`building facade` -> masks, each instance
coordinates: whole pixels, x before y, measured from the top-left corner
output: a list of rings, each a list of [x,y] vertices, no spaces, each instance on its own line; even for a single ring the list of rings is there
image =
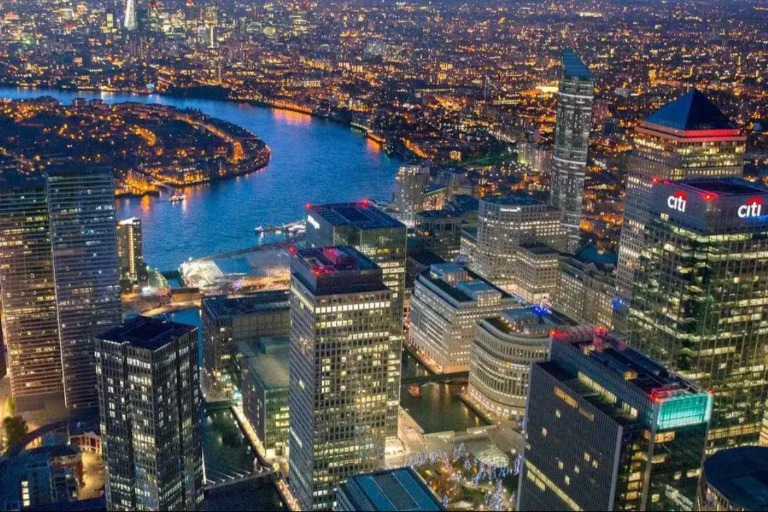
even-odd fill
[[[387,405],[390,398],[388,385],[392,319],[392,292],[384,285],[382,269],[353,247],[296,250],[292,259],[290,374],[289,406],[291,414],[289,448],[289,486],[302,510],[331,509],[336,499],[336,486],[353,475],[383,469],[389,417]]]
[[[641,251],[635,275],[634,293],[627,323],[627,331],[631,345],[717,395],[710,431],[709,450],[755,443],[765,438],[764,417],[768,388],[768,371],[765,358],[768,341],[768,218],[763,213],[763,203],[768,201],[768,189],[737,178],[659,182],[652,188],[648,220],[645,225],[645,246]]]
[[[482,319],[477,324],[476,335],[471,350],[468,394],[471,400],[482,408],[490,416],[506,419],[521,420],[524,415],[529,380],[530,364],[547,360],[553,332],[567,331],[574,327],[573,323],[543,307],[508,309],[498,316]]]
[[[476,322],[483,318],[497,315],[502,311],[515,305],[516,301],[507,293],[475,274],[454,263],[432,265],[428,271],[421,274],[416,281],[411,301],[410,324],[409,336],[410,342],[431,367],[433,371],[444,373],[465,372],[469,370],[470,353],[475,334]]]
[[[3,333],[8,353],[8,370],[13,398],[19,411],[43,409],[46,402],[63,402],[63,385],[55,285],[54,280],[47,198],[44,180],[32,179],[13,171],[3,171],[0,175],[0,289],[2,293]]]
[[[582,324],[591,325],[599,324],[611,328],[613,324],[613,306],[615,295],[615,270],[617,262],[615,253],[610,253],[602,251],[592,244],[587,244],[578,250],[575,255],[561,259],[553,300],[553,306],[564,314]]]
[[[567,248],[566,232],[563,230],[560,211],[524,193],[509,196],[487,197],[480,200],[478,216],[476,240],[472,251],[468,243],[466,250],[469,255],[469,268],[505,290],[513,293],[521,274],[518,270],[518,255],[521,243],[542,243],[557,251],[561,251]],[[463,239],[462,252],[466,251]]]
[[[394,198],[393,205],[397,212],[395,216],[408,227],[413,227],[415,224],[415,215],[423,209],[424,196],[424,192],[430,180],[430,168],[426,166],[414,165],[406,165],[399,168],[396,176]]]
[[[388,415],[387,432],[390,437],[397,437],[398,408],[400,400],[401,356],[403,340],[403,326],[405,311],[406,242],[407,232],[405,225],[375,207],[367,199],[356,203],[346,203],[310,206],[307,212],[307,245],[316,248],[335,246],[353,246],[382,269],[384,284],[392,291],[392,321],[387,383],[389,399],[387,406]]]
[[[589,144],[589,139],[592,123],[595,80],[588,68],[574,51],[568,48],[563,51],[562,55],[558,93],[557,116],[554,137],[555,141],[552,159],[551,186],[551,204],[561,210],[563,223],[568,239],[567,248],[572,254],[580,245],[580,226]]]
[[[95,335],[121,323],[122,313],[118,268],[114,178],[111,168],[67,168],[47,171],[47,190],[51,235],[51,240],[65,397],[67,408],[74,413],[95,411],[98,406],[94,353]]]
[[[236,344],[241,341],[250,342],[264,336],[287,336],[290,332],[289,291],[285,290],[259,292],[238,297],[218,296],[205,297],[202,301],[201,314],[202,318],[205,386],[224,391],[231,391],[237,383],[232,380],[231,365],[236,354]]]
[[[626,345],[623,341],[600,329],[590,332],[554,337],[549,361],[532,365],[526,415],[524,462],[520,473],[517,510],[692,510],[706,446],[707,431],[713,396]]]
[[[201,429],[202,401],[200,391],[197,340],[197,331],[195,327],[139,316],[98,336],[96,343],[96,355],[103,458],[105,463],[105,495],[108,510],[196,510],[201,507],[203,498],[203,471]]]
[[[645,225],[648,220],[651,188],[656,181],[737,176],[742,176],[746,138],[734,124],[710,101],[701,93],[694,89],[662,108],[640,123],[635,130],[633,152],[629,159],[625,198],[625,207],[616,279],[617,295],[617,326],[622,328],[631,303],[634,275],[641,250],[645,244]]]
[[[134,282],[146,280],[146,266],[143,256],[143,240],[141,219],[137,217],[133,217],[118,222],[117,226],[118,248],[118,254],[120,273],[120,277]]]

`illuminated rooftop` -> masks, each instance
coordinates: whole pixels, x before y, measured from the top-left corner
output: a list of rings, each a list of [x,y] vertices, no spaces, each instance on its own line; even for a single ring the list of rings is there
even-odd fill
[[[677,130],[687,131],[694,130],[727,130],[736,129],[736,125],[713,103],[702,93],[696,89],[692,89],[687,93],[658,110],[645,120],[645,122],[659,125]]]
[[[112,329],[98,336],[102,340],[118,343],[127,343],[135,347],[150,350],[156,350],[177,339],[197,329],[193,326],[161,320],[162,319],[138,316],[117,327]]]

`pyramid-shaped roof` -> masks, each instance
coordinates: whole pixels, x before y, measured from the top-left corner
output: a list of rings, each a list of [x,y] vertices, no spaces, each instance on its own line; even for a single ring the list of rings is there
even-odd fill
[[[702,93],[696,89],[691,89],[690,91],[658,110],[644,121],[678,130],[688,131],[693,130],[708,130],[735,129],[736,125],[713,103]]]
[[[578,78],[588,80],[593,80],[593,76],[592,74],[582,60],[575,51],[570,48],[565,48],[562,53],[562,68],[564,76],[568,78]]]

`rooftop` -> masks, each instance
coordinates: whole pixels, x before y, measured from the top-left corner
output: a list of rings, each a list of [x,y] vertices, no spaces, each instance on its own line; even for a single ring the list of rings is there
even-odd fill
[[[545,307],[537,305],[532,307],[513,308],[502,312],[500,316],[484,319],[484,321],[503,333],[508,334],[525,334],[540,337],[548,337],[553,330],[575,326],[577,324],[564,316]]]
[[[454,263],[432,264],[429,269],[420,275],[447,295],[459,302],[475,302],[482,295],[496,294],[503,299],[512,299],[511,295],[498,288],[478,275]]]
[[[517,194],[512,194],[500,196],[486,197],[482,198],[482,201],[488,203],[501,205],[518,206],[545,205],[544,202],[526,193],[515,193]]]
[[[689,92],[661,108],[645,120],[645,122],[659,125],[677,130],[687,131],[692,130],[729,130],[736,129],[736,125],[721,112],[719,108],[702,93],[696,89],[691,89]]]
[[[377,265],[367,258],[354,248],[350,247],[326,247],[320,248],[298,249],[295,253],[300,260],[314,272],[316,276],[331,274],[342,272],[361,271],[377,269]]]
[[[358,510],[385,511],[440,511],[445,509],[435,495],[412,468],[407,467],[391,470],[387,470],[351,477],[346,483],[342,485],[343,491]]]
[[[203,309],[208,313],[215,317],[220,318],[247,315],[270,309],[279,308],[288,308],[290,294],[289,290],[277,290],[273,291],[263,291],[239,297],[230,297],[222,295],[203,298]]]
[[[731,177],[711,179],[696,179],[684,180],[674,183],[677,185],[696,190],[705,193],[716,194],[720,196],[731,196],[752,195],[758,193],[768,193],[768,188],[758,183],[752,183],[741,178]]]
[[[581,78],[589,80],[594,79],[592,74],[582,60],[575,51],[569,48],[565,48],[562,54],[562,65],[564,76],[570,78],[570,77]]]
[[[704,462],[704,479],[729,501],[740,509],[747,510],[768,510],[768,447],[744,446],[745,447],[732,448],[718,451]]]
[[[161,320],[162,319],[138,316],[125,322],[120,326],[112,329],[98,336],[101,339],[118,343],[128,343],[136,347],[151,350],[159,349],[174,340],[196,330],[194,326]]]
[[[364,200],[354,203],[340,203],[320,205],[309,205],[308,210],[315,213],[334,226],[354,226],[360,229],[370,229],[399,228],[406,229],[404,224],[378,209],[370,201]]]
[[[289,336],[273,336],[275,337],[260,338],[252,341],[236,343],[238,351],[242,356],[242,365],[250,370],[262,383],[266,389],[288,388],[290,383],[289,368]]]
[[[616,253],[602,250],[592,243],[588,242],[576,251],[574,257],[579,260],[588,263],[592,263],[600,268],[611,266],[615,267],[618,261],[618,257]]]

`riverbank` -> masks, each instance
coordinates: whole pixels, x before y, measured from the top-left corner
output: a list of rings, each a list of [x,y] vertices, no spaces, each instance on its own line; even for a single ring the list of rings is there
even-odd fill
[[[175,88],[174,90],[160,91],[155,90],[151,91],[124,89],[111,89],[72,87],[41,87],[5,82],[0,82],[0,87],[17,88],[25,90],[46,91],[55,91],[69,93],[112,94],[116,95],[125,94],[145,97],[156,96],[182,100],[193,99],[244,104],[264,108],[293,112],[302,114],[350,128],[354,131],[361,128],[352,120],[342,119],[340,115],[334,115],[333,111],[320,112],[308,105],[276,99],[259,99],[239,97],[235,95],[232,90],[225,87],[217,87],[217,93],[212,95],[208,93],[206,88],[197,87],[191,88]],[[408,162],[422,160],[422,158],[404,145],[394,145],[389,138],[372,132],[369,128],[361,129],[365,138],[378,144],[390,155]]]

